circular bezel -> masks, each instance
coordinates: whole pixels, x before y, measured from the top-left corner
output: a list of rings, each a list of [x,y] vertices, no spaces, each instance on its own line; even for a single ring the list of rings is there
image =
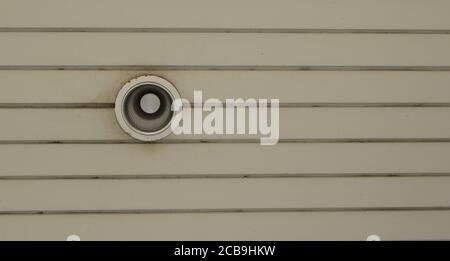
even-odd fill
[[[118,93],[115,104],[115,112],[117,120],[122,129],[129,135],[134,138],[141,141],[155,141],[163,138],[169,135],[172,131],[170,127],[173,119],[174,114],[172,115],[172,119],[165,126],[159,130],[154,132],[147,132],[137,129],[130,124],[126,116],[124,111],[125,107],[124,104],[127,99],[128,95],[134,90],[144,85],[155,85],[161,88],[167,92],[170,96],[173,101],[180,99],[180,95],[177,89],[168,81],[160,77],[156,76],[149,75],[145,75],[133,79],[127,82]]]

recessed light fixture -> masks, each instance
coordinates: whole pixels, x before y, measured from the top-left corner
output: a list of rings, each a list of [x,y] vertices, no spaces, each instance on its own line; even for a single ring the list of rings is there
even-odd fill
[[[116,117],[122,129],[131,136],[136,139],[143,141],[153,141],[161,139],[167,136],[171,133],[170,125],[174,114],[171,108],[173,101],[180,98],[178,91],[169,81],[157,76],[141,76],[131,80],[125,84],[118,94],[115,104],[115,109]]]

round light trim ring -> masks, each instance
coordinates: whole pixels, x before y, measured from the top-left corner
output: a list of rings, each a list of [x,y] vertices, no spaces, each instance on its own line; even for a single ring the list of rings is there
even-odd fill
[[[153,85],[159,87],[169,94],[172,102],[180,98],[180,94],[173,84],[166,80],[160,77],[156,76],[149,75],[145,75],[133,79],[127,82],[118,93],[115,103],[115,112],[117,120],[122,129],[128,134],[132,137],[138,140],[143,141],[154,141],[159,140],[171,134],[172,131],[170,127],[174,114],[172,114],[172,117],[168,123],[162,128],[156,131],[150,132],[146,132],[138,129],[132,126],[128,120],[125,112],[126,104],[125,104],[130,93],[142,86],[149,85]]]

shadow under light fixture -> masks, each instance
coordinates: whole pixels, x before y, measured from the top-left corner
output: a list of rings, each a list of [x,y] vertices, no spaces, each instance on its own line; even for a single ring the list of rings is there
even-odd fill
[[[115,112],[117,120],[122,129],[133,138],[142,141],[155,141],[163,138],[167,136],[171,133],[171,124],[174,114],[171,108],[174,100],[179,99],[180,95],[176,88],[169,81],[157,76],[146,75],[135,78],[127,82],[118,93],[115,104]]]

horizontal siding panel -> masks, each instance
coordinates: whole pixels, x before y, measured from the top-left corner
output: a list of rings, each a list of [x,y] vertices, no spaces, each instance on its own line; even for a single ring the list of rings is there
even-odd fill
[[[202,90],[204,98],[217,98],[223,100],[234,97],[249,98],[279,98],[281,103],[450,103],[450,72],[352,71],[192,71],[28,71],[0,70],[0,104],[23,103],[113,103],[121,87],[130,79],[140,75],[153,74],[164,77],[173,83],[184,98],[193,101],[194,90]]]
[[[287,139],[424,139],[450,139],[450,108],[280,108],[280,139]],[[113,109],[28,109],[0,109],[0,122],[4,123],[0,135],[0,141],[122,141],[132,141],[133,139],[124,133],[117,123]],[[259,139],[259,135],[214,135],[200,134],[198,135],[171,135],[168,139],[173,140]],[[248,123],[248,113],[246,117]]]
[[[119,176],[127,175],[146,176],[183,176],[210,175],[214,176],[227,175],[290,175],[301,174],[305,175],[336,174],[402,174],[406,173],[421,174],[446,174],[450,172],[450,143],[308,143],[284,143],[273,146],[262,146],[258,144],[244,144],[239,144],[24,144],[14,145],[6,144],[0,145],[0,157],[2,161],[0,172],[3,177],[38,176]]]
[[[367,236],[375,234],[380,236],[384,240],[450,240],[450,211],[370,211],[368,212],[310,212],[288,213],[226,213],[163,214],[73,215],[0,215],[0,240],[65,240],[69,235],[76,234],[80,236],[82,240],[174,240],[178,241],[189,240],[362,240],[366,240]]]
[[[18,33],[2,32],[0,36],[0,66],[146,66],[150,65],[165,66],[450,66],[450,35],[440,35],[352,34],[282,34],[214,33],[207,34],[201,33]]]
[[[295,29],[300,28],[329,29],[450,29],[450,20],[447,12],[450,8],[448,1],[440,0],[349,0],[342,1],[322,0],[286,0],[281,3],[275,0],[246,0],[242,1],[206,0],[195,0],[188,3],[182,0],[153,0],[149,1],[139,0],[124,1],[116,0],[111,1],[101,0],[94,1],[82,0],[76,0],[62,2],[57,0],[42,0],[38,2],[30,0],[3,0],[0,5],[0,24],[4,27],[92,27],[171,28],[284,28]]]
[[[445,207],[450,206],[450,177],[437,177],[433,178],[419,177],[366,177],[362,178],[288,178],[214,179],[161,179],[139,180],[0,180],[0,212],[25,211],[97,211],[120,210],[183,210],[194,209],[198,210],[243,209],[294,209],[349,208],[396,208]]]

